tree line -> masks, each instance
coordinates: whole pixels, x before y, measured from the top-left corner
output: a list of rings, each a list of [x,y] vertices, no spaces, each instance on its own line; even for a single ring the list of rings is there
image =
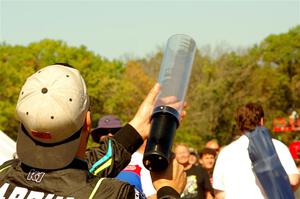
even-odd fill
[[[266,126],[272,129],[272,119],[278,117],[288,117],[292,109],[300,112],[300,26],[296,26],[285,33],[274,35],[270,35],[261,42],[249,48],[238,51],[223,51],[218,57],[212,56],[199,48],[196,53],[186,101],[188,102],[187,115],[176,132],[175,142],[184,142],[199,149],[207,140],[215,138],[222,144],[227,144],[233,140],[236,135],[235,131],[234,112],[237,107],[250,101],[261,103],[265,111],[266,121]],[[80,70],[86,81],[91,102],[93,126],[96,127],[99,117],[108,114],[118,115],[124,124],[132,118],[138,107],[156,80],[163,55],[163,50],[158,50],[153,55],[140,59],[134,59],[126,61],[116,60],[110,61],[89,50],[84,46],[75,47],[69,46],[65,41],[45,39],[25,46],[19,45],[11,45],[4,42],[0,44],[0,129],[14,139],[16,139],[18,128],[18,124],[15,112],[15,107],[20,89],[27,77],[39,69],[47,65],[64,62],[69,64]],[[280,136],[286,143],[297,137],[297,133],[286,133]]]

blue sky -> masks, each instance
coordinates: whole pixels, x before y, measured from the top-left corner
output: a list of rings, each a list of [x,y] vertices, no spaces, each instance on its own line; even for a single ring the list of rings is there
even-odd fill
[[[129,57],[139,57],[148,55],[156,51],[158,47],[162,47],[170,36],[176,33],[182,33],[187,34],[194,38],[199,48],[209,45],[213,47],[225,45],[233,48],[248,47],[263,40],[267,35],[283,33],[300,24],[300,0],[262,1],[250,1],[243,0],[229,1],[225,0],[197,1],[125,1],[104,1],[100,0],[86,1],[75,1],[71,0],[63,1],[49,1],[45,0],[33,1],[24,0],[20,1],[10,0],[1,0],[0,20],[1,24],[0,35],[0,40],[10,44],[20,44],[25,45],[46,38],[63,40],[73,46],[85,45],[88,49],[109,59]]]

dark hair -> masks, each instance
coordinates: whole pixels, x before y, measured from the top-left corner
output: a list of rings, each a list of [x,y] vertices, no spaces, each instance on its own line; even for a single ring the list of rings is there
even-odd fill
[[[194,155],[194,156],[198,157],[198,153],[195,151],[190,151],[190,155]]]
[[[200,152],[199,156],[201,159],[204,155],[208,154],[213,155],[215,158],[216,156],[216,150],[209,148],[205,148]]]
[[[238,133],[242,134],[247,131],[251,132],[252,131],[256,128],[255,127],[259,125],[261,120],[264,116],[264,112],[262,106],[256,103],[248,103],[245,105],[240,107],[236,110],[235,117],[235,121],[236,119]]]

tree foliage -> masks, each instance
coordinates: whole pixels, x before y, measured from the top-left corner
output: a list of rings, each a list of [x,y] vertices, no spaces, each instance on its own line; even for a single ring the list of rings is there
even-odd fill
[[[217,138],[221,144],[227,144],[233,140],[236,135],[235,131],[234,112],[238,106],[250,101],[261,103],[265,109],[266,121],[266,126],[271,128],[273,117],[287,117],[292,108],[300,112],[300,25],[285,33],[269,36],[259,44],[239,52],[225,51],[215,58],[197,49],[186,100],[188,102],[187,115],[176,132],[175,142],[185,142],[199,149],[208,139]],[[117,60],[109,61],[90,51],[85,46],[75,47],[69,46],[63,41],[45,39],[41,41],[24,46],[17,45],[13,46],[5,43],[0,44],[0,82],[0,128],[10,136],[16,138],[18,126],[15,113],[15,107],[21,86],[28,76],[44,66],[58,62],[67,62],[80,70],[87,83],[89,93],[91,101],[91,108],[93,115],[93,125],[96,126],[98,118],[106,114],[113,114],[121,118],[122,122],[126,123],[132,118],[138,107],[156,80],[163,55],[162,49],[153,55],[140,60],[130,60],[126,63]],[[293,134],[287,134],[285,141],[289,141],[295,137]]]
[[[215,58],[199,51],[196,54],[188,93],[186,99],[189,105],[187,111],[188,113],[177,132],[176,137],[176,141],[181,142],[186,142],[197,148],[201,148],[208,139],[217,138],[221,144],[227,144],[233,140],[236,135],[235,130],[234,113],[237,107],[248,102],[256,102],[261,103],[265,110],[266,114],[266,126],[272,129],[272,120],[276,117],[288,117],[291,109],[300,110],[300,101],[299,94],[300,90],[299,65],[300,25],[285,33],[277,35],[271,35],[259,44],[252,47],[241,52],[224,52]],[[162,52],[158,52],[154,57],[148,59],[148,63],[141,59],[142,65],[145,69],[150,68],[153,63],[159,63]],[[294,136],[287,135],[285,136],[294,138],[296,134],[294,132]],[[157,61],[153,60],[158,57]]]
[[[39,42],[30,44],[27,46],[13,46],[4,43],[0,45],[1,64],[0,77],[1,82],[0,89],[0,106],[1,110],[0,119],[0,129],[7,133],[11,138],[16,138],[18,126],[17,119],[15,113],[15,108],[20,90],[27,77],[42,67],[56,63],[68,63],[81,71],[82,74],[86,81],[91,103],[91,109],[93,113],[93,126],[96,126],[99,117],[108,114],[113,114],[122,118],[123,122],[127,122],[132,117],[149,87],[147,76],[140,70],[138,66],[133,63],[128,63],[128,67],[120,61],[108,61],[88,50],[84,46],[76,47],[68,46],[65,42],[45,39]],[[144,85],[143,89],[140,89],[140,85]],[[134,74],[129,70],[137,72]]]

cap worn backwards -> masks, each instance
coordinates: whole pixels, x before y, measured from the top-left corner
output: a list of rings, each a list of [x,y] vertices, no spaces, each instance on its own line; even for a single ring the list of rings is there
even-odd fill
[[[20,124],[17,142],[17,153],[21,161],[25,164],[35,168],[50,169],[58,169],[66,166],[71,163],[75,156],[79,146],[81,129],[82,129],[89,106],[89,100],[85,83],[78,70],[61,65],[52,65],[41,69],[27,79],[21,90],[17,104],[16,111]]]

